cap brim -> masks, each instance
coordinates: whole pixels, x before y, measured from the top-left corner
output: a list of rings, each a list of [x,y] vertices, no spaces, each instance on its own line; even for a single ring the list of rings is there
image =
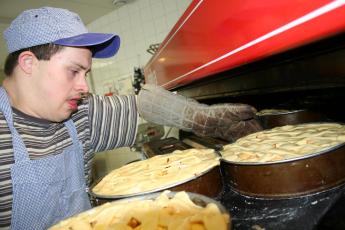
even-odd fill
[[[84,47],[88,47],[91,49],[94,58],[107,58],[111,57],[115,55],[119,49],[120,45],[120,40],[119,36],[113,34],[95,33],[86,33],[72,37],[60,39],[52,43],[65,46]]]

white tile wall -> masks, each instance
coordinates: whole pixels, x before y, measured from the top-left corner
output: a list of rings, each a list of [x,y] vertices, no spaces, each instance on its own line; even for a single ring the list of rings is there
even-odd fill
[[[109,92],[109,90],[116,91],[120,94],[132,94],[132,90],[131,85],[134,67],[144,67],[152,55],[146,51],[150,44],[159,43],[163,40],[185,10],[193,0],[137,0],[123,6],[104,16],[93,22],[87,26],[90,32],[98,32],[115,33],[119,35],[121,39],[121,44],[119,52],[115,57],[108,59],[94,59],[92,71],[89,81],[91,91],[98,94],[103,94]]]
[[[133,94],[131,82],[133,77],[134,67],[144,67],[152,55],[145,51],[149,48],[149,45],[162,42],[163,40],[192,1],[193,0],[137,0],[132,3],[125,5],[93,22],[87,26],[90,32],[96,32],[115,33],[119,35],[121,39],[121,44],[119,52],[115,57],[107,59],[94,59],[90,78],[88,79],[91,91],[97,94],[103,94],[111,91],[120,94]],[[106,151],[101,153],[97,153],[94,160],[93,175],[98,178],[103,176],[110,171],[123,165],[131,161],[143,157],[137,152],[133,152],[128,148],[121,148],[111,151]],[[178,137],[178,129],[165,127],[165,132],[169,133],[168,137],[172,136]],[[146,122],[141,119],[141,122]]]

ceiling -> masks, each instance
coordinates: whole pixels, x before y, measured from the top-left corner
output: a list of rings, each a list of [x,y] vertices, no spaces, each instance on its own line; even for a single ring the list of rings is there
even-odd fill
[[[6,57],[7,53],[7,49],[3,37],[3,32],[9,25],[13,19],[26,9],[44,7],[42,6],[47,6],[65,8],[70,10],[79,14],[85,25],[104,15],[114,10],[122,5],[121,3],[127,1],[123,0],[97,0],[99,1],[91,0],[24,0],[0,0],[0,30],[1,34],[0,43],[0,69],[3,69],[4,61]]]

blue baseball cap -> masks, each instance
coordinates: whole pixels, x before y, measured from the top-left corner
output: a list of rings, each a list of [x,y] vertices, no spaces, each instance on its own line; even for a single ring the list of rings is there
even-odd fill
[[[108,58],[114,56],[117,52],[120,46],[120,39],[118,35],[105,33],[89,33],[81,19],[77,14],[65,9],[49,7],[44,7],[36,9],[32,9],[24,11],[18,16],[4,32],[4,38],[6,41],[9,54],[10,53],[26,48],[49,43],[66,46],[79,47],[87,47],[91,49],[94,58]]]

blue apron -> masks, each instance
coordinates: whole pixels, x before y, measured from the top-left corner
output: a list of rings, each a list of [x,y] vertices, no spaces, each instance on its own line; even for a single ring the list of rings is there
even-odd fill
[[[30,160],[29,155],[23,141],[14,126],[13,121],[12,111],[6,91],[0,86],[0,111],[3,112],[12,135],[12,139],[15,163],[11,166],[11,175],[13,190],[13,197],[12,212],[11,229],[26,230],[36,229],[35,230],[45,229],[63,219],[91,208],[90,202],[87,194],[84,175],[84,168],[83,151],[82,146],[78,139],[76,129],[74,123],[70,120],[64,123],[73,141],[73,145],[65,149],[62,153],[37,160]]]

